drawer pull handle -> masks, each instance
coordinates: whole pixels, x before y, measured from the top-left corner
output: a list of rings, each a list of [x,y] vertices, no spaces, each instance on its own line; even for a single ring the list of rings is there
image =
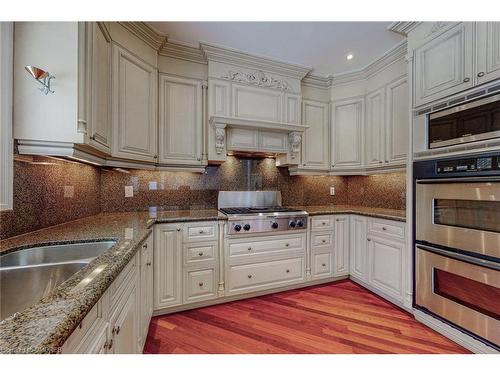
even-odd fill
[[[199,252],[198,254],[200,257],[203,256],[203,252]]]
[[[112,329],[112,333],[118,335],[119,335],[120,330],[120,326],[116,326]]]
[[[107,340],[104,345],[104,349],[109,350],[112,348],[113,343],[113,339],[110,339],[109,342]]]
[[[367,241],[370,242],[372,240],[369,238],[367,238]]]
[[[476,75],[479,77],[482,77],[486,74],[484,72],[480,72]]]
[[[324,243],[326,243],[326,240],[324,239],[321,241]]]
[[[463,82],[466,83],[470,81],[470,79],[471,78],[467,77],[463,79]]]
[[[388,229],[386,227],[382,227],[382,230],[385,231]]]
[[[199,287],[203,287],[204,283],[203,282],[199,282]]]
[[[148,248],[147,243],[143,245],[143,248],[146,249]]]
[[[339,222],[341,220],[337,218],[336,221]]]
[[[250,280],[252,277],[252,275],[250,274],[247,276]]]
[[[288,247],[290,246],[289,243],[286,243],[285,246]]]
[[[324,263],[321,265],[324,267],[326,267],[326,264]]]
[[[250,247],[249,246],[247,250],[250,251],[253,249]]]
[[[178,228],[175,230],[180,231],[181,231],[181,228]]]
[[[199,233],[199,234],[203,234],[204,232],[204,230],[200,230]]]
[[[151,266],[153,264],[151,262],[147,262],[146,264],[147,266]]]
[[[286,269],[286,273],[290,273],[290,270],[288,269]]]

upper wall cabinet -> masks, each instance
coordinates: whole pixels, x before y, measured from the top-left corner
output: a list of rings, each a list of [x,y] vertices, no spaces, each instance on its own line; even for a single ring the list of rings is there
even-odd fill
[[[385,156],[384,163],[391,165],[404,163],[407,159],[409,136],[409,108],[410,106],[408,80],[406,75],[389,84],[386,89],[385,134],[384,140],[385,146]]]
[[[304,135],[302,151],[302,164],[299,168],[317,170],[329,170],[329,131],[328,108],[328,104],[322,102],[310,100],[302,100],[302,123],[309,126]]]
[[[113,45],[113,87],[112,91],[113,105],[112,111],[113,123],[113,144],[112,153],[113,157],[150,162],[156,162],[157,156],[157,69],[123,48]]]
[[[356,98],[352,99],[337,101],[332,104],[332,115],[331,150],[332,170],[340,170],[358,168],[363,165],[363,141],[364,137],[363,133],[364,121],[364,98]]]
[[[384,145],[385,123],[385,92],[384,87],[371,93],[366,96],[366,120],[365,124],[366,142],[366,162],[367,166],[379,166],[383,164],[385,159]]]
[[[430,30],[431,39],[422,45],[416,48],[414,56],[415,60],[415,90],[414,105],[417,107],[424,104],[453,94],[473,86],[473,23],[460,23],[444,32],[433,38],[434,33]]]
[[[495,79],[500,78],[500,22],[478,22],[476,25],[476,75],[478,84],[484,83]]]
[[[175,77],[161,74],[159,78],[159,163],[178,165],[189,165],[200,166],[202,163],[202,137],[203,133],[202,114],[202,82],[198,80]]]

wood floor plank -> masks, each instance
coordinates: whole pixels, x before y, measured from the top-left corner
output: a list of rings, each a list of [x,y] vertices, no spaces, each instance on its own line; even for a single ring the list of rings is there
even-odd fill
[[[350,280],[337,282],[207,307],[153,318],[143,353],[257,353],[262,354],[301,353],[469,353],[468,351],[417,321],[412,315]]]

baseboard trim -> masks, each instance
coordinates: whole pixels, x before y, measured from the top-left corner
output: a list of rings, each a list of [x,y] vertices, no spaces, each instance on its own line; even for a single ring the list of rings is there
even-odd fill
[[[360,285],[381,297],[386,300],[392,303],[398,307],[413,314],[413,310],[404,305],[403,300],[399,300],[385,293],[363,281],[351,275],[351,276],[348,277],[354,282]]]
[[[499,354],[500,352],[496,350],[492,347],[485,344],[437,319],[424,312],[415,309],[413,312],[416,319],[417,320],[465,348],[477,354]]]

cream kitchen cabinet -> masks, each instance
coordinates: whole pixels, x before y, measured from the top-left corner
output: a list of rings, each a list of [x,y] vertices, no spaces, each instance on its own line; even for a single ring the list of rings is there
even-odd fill
[[[363,216],[351,215],[350,220],[350,275],[360,280],[367,282],[368,280],[368,274],[367,270],[368,262],[367,235],[367,218]]]
[[[334,245],[334,230],[323,230],[320,227],[319,230],[312,229],[309,237],[310,239],[310,256],[311,278],[314,279],[328,278],[333,276],[333,262],[335,246]]]
[[[363,132],[364,122],[364,98],[347,99],[333,102],[332,107],[331,156],[332,170],[337,170],[354,169],[362,167],[363,163],[363,145],[364,136]]]
[[[302,162],[301,169],[324,170],[329,170],[329,131],[328,104],[322,102],[310,100],[302,100],[302,123],[310,127],[305,131],[302,143]]]
[[[365,99],[366,103],[365,129],[366,135],[366,166],[379,166],[383,164],[385,159],[384,145],[385,125],[385,92],[384,87],[367,95]]]
[[[113,45],[112,66],[112,104],[113,142],[112,153],[113,157],[153,163],[157,161],[157,69],[132,53],[117,45]]]
[[[200,166],[202,162],[203,123],[202,122],[202,81],[193,79],[183,78],[160,74],[159,81],[159,162],[172,165],[187,165]]]
[[[154,310],[180,305],[182,302],[182,226],[174,224],[155,225],[154,237]]]
[[[349,236],[350,228],[349,215],[334,215],[334,248],[333,271],[333,276],[337,277],[349,275]]]
[[[153,235],[150,235],[146,241],[142,246],[140,252],[139,274],[140,276],[140,292],[139,296],[140,300],[139,307],[139,352],[142,352],[147,337],[150,321],[152,316],[153,308],[153,252],[154,242]]]
[[[414,106],[418,107],[422,105],[456,93],[472,87],[474,83],[473,60],[473,33],[474,25],[470,22],[464,22],[456,25],[441,33],[430,31],[429,40],[415,49],[414,54],[415,81],[414,86]]]
[[[476,22],[476,71],[477,83],[480,84],[496,79],[500,78],[500,22]]]

